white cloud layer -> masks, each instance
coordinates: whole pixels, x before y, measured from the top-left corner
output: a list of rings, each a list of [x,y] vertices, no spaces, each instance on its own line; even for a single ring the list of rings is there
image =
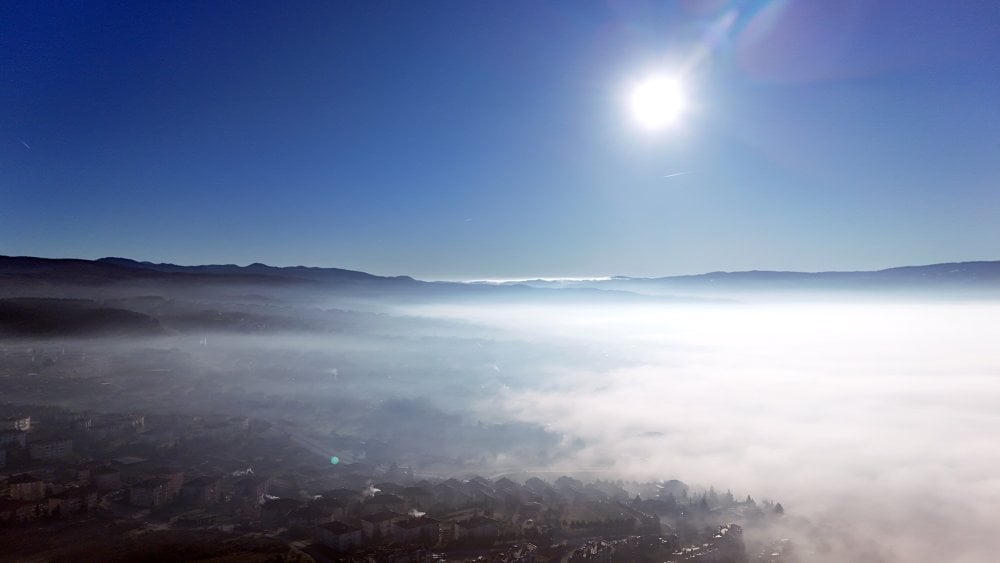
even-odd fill
[[[612,307],[519,307],[440,308],[421,312],[463,318],[513,330],[527,338],[584,343],[622,359],[613,370],[571,371],[556,365],[545,366],[535,384],[511,387],[502,398],[504,413],[584,440],[586,445],[569,464],[583,468],[608,467],[626,478],[680,478],[695,484],[710,484],[781,501],[791,515],[804,515],[823,536],[808,547],[827,545],[829,554],[811,554],[808,560],[995,562],[1000,545],[997,529],[1000,506],[1000,305],[977,303],[887,304],[835,304],[620,306]]]

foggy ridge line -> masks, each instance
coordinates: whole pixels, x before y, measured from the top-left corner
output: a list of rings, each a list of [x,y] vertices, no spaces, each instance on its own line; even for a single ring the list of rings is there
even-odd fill
[[[633,280],[658,281],[681,280],[714,276],[834,276],[871,275],[901,273],[969,274],[988,273],[1000,279],[1000,260],[985,260],[898,266],[871,270],[832,270],[810,271],[782,270],[758,270],[713,271],[695,274],[679,274],[663,276],[580,276],[576,277],[554,276],[528,276],[520,278],[473,278],[461,280],[421,280],[408,275],[386,276],[345,268],[297,265],[293,266],[273,266],[257,262],[244,266],[229,264],[181,265],[169,263],[156,263],[116,257],[107,257],[94,260],[71,258],[56,258],[0,255],[0,273],[7,275],[43,273],[54,267],[104,267],[110,273],[116,271],[123,274],[128,272],[245,275],[314,279],[336,276],[357,281],[387,281],[448,284],[457,283],[504,283],[558,281],[624,281]]]

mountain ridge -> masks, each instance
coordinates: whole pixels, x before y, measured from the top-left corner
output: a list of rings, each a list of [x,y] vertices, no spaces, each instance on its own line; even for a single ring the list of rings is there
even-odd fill
[[[271,266],[257,262],[244,266],[232,264],[181,265],[140,261],[118,257],[107,257],[94,260],[0,255],[0,280],[29,282],[98,284],[130,281],[157,280],[283,284],[330,285],[352,287],[419,288],[438,288],[480,286],[518,286],[535,288],[634,291],[652,287],[679,290],[725,286],[735,288],[807,289],[941,286],[983,286],[1000,289],[1000,261],[969,261],[892,267],[879,270],[831,271],[809,272],[768,270],[724,271],[660,277],[633,277],[621,276],[584,280],[526,280],[491,283],[478,283],[418,280],[410,276],[381,276],[361,271],[338,268],[307,266]]]

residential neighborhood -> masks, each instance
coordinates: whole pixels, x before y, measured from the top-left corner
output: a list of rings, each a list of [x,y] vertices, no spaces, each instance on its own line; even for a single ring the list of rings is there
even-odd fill
[[[763,525],[784,513],[780,504],[735,501],[733,493],[699,492],[677,480],[643,483],[580,479],[563,475],[551,480],[536,475],[464,476],[429,476],[395,464],[369,463],[347,450],[331,460],[302,445],[311,439],[269,422],[240,417],[74,412],[51,406],[3,405],[4,410],[19,412],[5,419],[3,448],[5,464],[0,475],[0,537],[15,553],[73,554],[73,544],[86,545],[94,530],[110,527],[148,539],[180,533],[189,538],[225,537],[230,550],[262,542],[269,556],[288,561],[491,561],[499,562],[648,560],[673,561],[793,561],[791,547],[784,544],[778,558],[765,548],[768,558],[752,557],[743,539],[743,526]],[[65,538],[66,542],[42,543],[42,533]],[[105,537],[105,550],[129,550]]]

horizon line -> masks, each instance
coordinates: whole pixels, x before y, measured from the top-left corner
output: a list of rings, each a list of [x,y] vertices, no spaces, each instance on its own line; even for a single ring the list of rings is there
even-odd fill
[[[609,281],[615,279],[653,279],[673,277],[701,276],[711,274],[761,272],[812,274],[875,272],[902,268],[925,267],[953,264],[966,264],[1000,262],[1000,259],[984,259],[935,262],[918,264],[908,264],[866,269],[844,269],[810,270],[754,268],[750,269],[722,269],[690,273],[681,273],[639,276],[619,274],[614,275],[548,276],[533,275],[517,277],[449,277],[419,276],[412,274],[377,274],[367,270],[340,266],[323,266],[299,264],[285,265],[276,265],[258,261],[250,262],[244,265],[232,262],[226,263],[222,262],[193,264],[181,264],[174,262],[148,260],[109,255],[96,258],[38,256],[34,255],[12,255],[0,254],[0,258],[14,258],[56,260],[74,260],[96,262],[103,260],[127,260],[140,264],[165,265],[184,267],[226,266],[230,267],[245,268],[256,265],[272,268],[305,268],[346,270],[385,278],[406,277],[425,282],[498,284],[536,281],[556,283],[565,282]]]

